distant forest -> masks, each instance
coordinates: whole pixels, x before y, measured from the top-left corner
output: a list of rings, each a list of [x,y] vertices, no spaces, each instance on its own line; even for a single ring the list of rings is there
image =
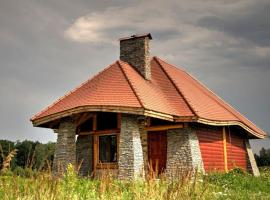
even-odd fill
[[[262,148],[259,153],[259,155],[255,154],[255,158],[258,166],[270,166],[270,148],[268,149]]]
[[[0,170],[3,163],[3,159],[13,150],[16,148],[17,152],[15,156],[12,160],[10,164],[11,170],[13,170],[17,168],[30,168],[36,170],[41,170],[50,168],[52,165],[55,147],[55,143],[50,142],[46,144],[43,144],[39,142],[27,141],[29,140],[19,141],[14,142],[7,140],[0,140]]]
[[[50,142],[46,144],[43,144],[39,142],[28,141],[28,140],[14,142],[6,140],[0,140],[0,170],[4,159],[12,150],[17,149],[17,153],[11,162],[11,170],[18,168],[30,168],[36,170],[42,170],[50,168],[52,165],[54,154],[55,147],[55,143]],[[270,166],[270,149],[261,148],[259,155],[255,154],[255,158],[258,166]]]

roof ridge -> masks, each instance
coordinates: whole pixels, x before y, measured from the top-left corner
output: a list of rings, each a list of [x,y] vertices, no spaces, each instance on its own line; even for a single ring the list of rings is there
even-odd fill
[[[69,91],[64,95],[59,98],[51,104],[36,114],[32,117],[31,118],[30,120],[33,121],[31,120],[37,119],[35,118],[48,110],[58,103],[66,97],[73,93],[80,88],[85,85],[89,82],[93,80],[95,78],[100,74],[104,72],[114,65],[117,62],[113,62],[115,63],[111,64],[105,68],[101,71],[97,73],[93,76],[88,79],[73,89]]]
[[[121,62],[124,62],[125,64],[129,64],[125,62],[120,60],[117,60],[116,62],[118,65],[120,69],[124,75],[124,76],[126,79],[128,83],[134,94],[138,100],[138,101],[143,108],[145,109],[144,105],[139,97],[139,93],[138,95],[134,87],[126,74],[122,66]]]
[[[178,68],[160,59],[162,61],[178,70],[180,70],[186,74],[191,78],[199,84],[197,85],[195,84],[194,86],[198,88],[200,86],[207,90],[201,90],[203,93],[213,100],[218,104],[225,109],[235,117],[240,122],[251,128],[251,129],[255,131],[254,128],[251,127],[241,119],[240,118],[240,117],[243,118],[253,125],[256,129],[257,128],[264,133],[265,133],[262,129],[258,127],[246,117],[235,109],[235,108],[230,105],[230,104],[223,100],[216,94],[205,85],[196,78],[186,71]],[[213,95],[208,94],[206,91],[210,92]],[[160,58],[155,57],[157,61]],[[183,96],[184,98],[184,95]],[[217,98],[214,98],[215,97]],[[234,113],[235,112],[237,113]],[[240,116],[237,116],[238,115]]]
[[[196,112],[192,106],[191,105],[187,98],[186,96],[185,98],[185,96],[176,85],[175,83],[164,68],[162,64],[159,62],[159,58],[156,56],[153,57],[153,58],[158,64],[161,68],[162,70],[171,82],[177,91],[178,91],[179,95],[183,97],[183,99],[186,103],[189,108],[194,115],[197,116]],[[161,60],[164,62],[166,61]]]

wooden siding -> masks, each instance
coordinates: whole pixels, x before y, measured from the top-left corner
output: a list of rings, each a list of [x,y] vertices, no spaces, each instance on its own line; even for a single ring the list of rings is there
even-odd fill
[[[244,137],[238,134],[234,131],[229,131],[226,127],[227,145],[228,164],[228,168],[229,170],[235,168],[235,167],[239,167],[245,170],[247,169],[247,154],[245,145],[245,141]]]
[[[204,128],[200,127],[197,131],[197,136],[199,140],[199,143],[205,170],[206,172],[217,171],[224,171],[224,151],[223,142],[222,131],[221,127],[219,128],[214,129],[210,128]]]

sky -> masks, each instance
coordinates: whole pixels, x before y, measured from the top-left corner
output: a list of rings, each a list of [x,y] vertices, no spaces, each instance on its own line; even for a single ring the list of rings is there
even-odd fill
[[[19,140],[25,139],[43,142],[56,141],[56,136],[51,129],[37,128],[33,127],[29,118],[48,105],[119,58],[119,38],[138,33],[151,33],[153,37],[151,44],[151,55],[156,55],[170,63],[183,68],[206,85],[213,91],[265,131],[270,133],[270,0],[264,0],[188,0],[155,0],[142,1],[114,0],[98,0],[94,1],[86,0],[48,0],[44,1],[38,0],[0,0],[0,139]],[[270,139],[252,141],[252,148],[256,153],[262,147],[270,148]]]

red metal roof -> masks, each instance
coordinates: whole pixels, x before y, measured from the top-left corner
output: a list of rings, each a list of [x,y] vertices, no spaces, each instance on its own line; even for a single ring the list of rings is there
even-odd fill
[[[175,120],[189,119],[191,121],[196,121],[202,123],[216,125],[238,125],[242,127],[252,134],[258,137],[263,137],[267,134],[260,129],[208,89],[197,80],[183,70],[173,66],[156,57],[151,60],[151,81],[146,80],[131,66],[127,63],[122,61],[117,61],[101,72],[72,91],[61,98],[53,104],[31,118],[33,122],[56,115],[60,117],[62,112],[69,111],[71,115],[73,109],[78,108],[102,106],[117,107],[121,107],[124,109],[135,109],[154,112],[170,116]]]

